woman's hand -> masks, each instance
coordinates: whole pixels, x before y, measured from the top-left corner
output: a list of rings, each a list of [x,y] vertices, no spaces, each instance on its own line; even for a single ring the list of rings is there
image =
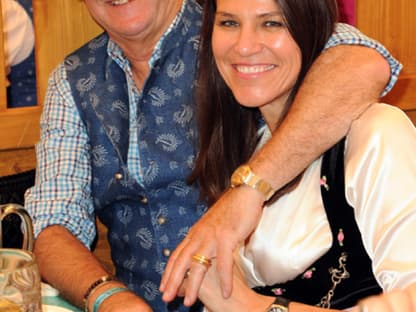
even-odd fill
[[[207,271],[200,287],[198,297],[204,304],[207,311],[214,312],[226,311],[230,312],[237,311],[249,311],[254,312],[259,311],[263,312],[274,301],[274,297],[267,297],[256,293],[248,287],[240,270],[235,265],[233,268],[232,284],[233,288],[232,295],[225,299],[222,295],[220,285],[220,279],[216,265],[218,264],[213,260],[212,265]],[[188,278],[185,278],[183,287],[186,293]],[[194,272],[190,271],[189,276],[190,278]]]
[[[264,200],[263,196],[257,191],[246,186],[242,186],[227,191],[190,230],[187,236],[172,254],[168,262],[161,282],[160,289],[163,293],[163,300],[170,301],[174,299],[183,280],[184,274],[189,268],[192,273],[187,280],[186,294],[184,301],[185,305],[192,305],[195,301],[206,270],[204,266],[192,261],[192,256],[196,254],[202,255],[210,259],[216,258],[217,262],[216,268],[211,269],[218,271],[219,281],[218,289],[222,289],[222,295],[226,298],[230,295],[232,290],[233,252],[241,242],[245,240],[254,229],[257,224],[262,211],[262,207]]]

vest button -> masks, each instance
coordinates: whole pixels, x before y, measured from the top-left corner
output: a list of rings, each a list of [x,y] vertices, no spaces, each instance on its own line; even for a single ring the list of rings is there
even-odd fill
[[[148,198],[144,196],[142,196],[140,201],[142,202],[140,203],[147,204],[148,202]]]
[[[164,256],[169,257],[171,253],[171,250],[166,248],[163,250],[163,252]]]
[[[166,223],[167,219],[165,217],[161,216],[159,217],[158,217],[157,221],[159,225],[162,225]]]
[[[123,179],[123,175],[120,173],[116,173],[115,175],[115,179],[119,181],[119,180]]]

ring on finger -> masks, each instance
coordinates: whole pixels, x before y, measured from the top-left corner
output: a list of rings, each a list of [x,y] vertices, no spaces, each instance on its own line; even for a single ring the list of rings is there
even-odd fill
[[[196,254],[192,256],[192,260],[197,263],[204,265],[207,269],[211,266],[212,262],[209,258],[200,254]]]

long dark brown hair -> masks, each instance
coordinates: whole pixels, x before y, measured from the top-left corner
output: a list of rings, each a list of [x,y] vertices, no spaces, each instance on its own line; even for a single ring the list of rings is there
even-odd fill
[[[258,142],[259,110],[255,108],[248,108],[240,105],[236,100],[217,69],[213,55],[211,42],[216,10],[216,0],[205,0],[199,59],[199,69],[197,91],[197,117],[199,133],[199,151],[193,172],[189,178],[189,182],[199,182],[201,191],[201,198],[212,204],[229,186],[229,177],[236,168],[243,163],[247,162],[253,153]],[[288,99],[288,105],[292,102],[297,91],[311,65],[323,49],[325,44],[332,33],[337,19],[337,8],[335,0],[275,0],[282,12],[289,31],[300,48],[302,55],[302,62],[300,73]]]

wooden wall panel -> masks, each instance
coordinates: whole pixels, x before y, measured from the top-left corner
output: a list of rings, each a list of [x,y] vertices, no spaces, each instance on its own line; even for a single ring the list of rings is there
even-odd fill
[[[0,151],[3,150],[32,147],[39,137],[39,128],[40,106],[33,106],[35,107],[16,108],[8,109],[0,112]]]
[[[6,86],[6,78],[4,52],[4,37],[2,24],[3,22],[0,15],[0,87],[0,150],[19,148],[26,146],[32,146],[34,142],[38,139],[38,128],[39,130],[38,122],[40,111],[39,107],[19,108],[8,109],[7,105]],[[7,156],[2,159],[1,166],[5,166]],[[3,169],[0,173],[3,174],[4,170]]]
[[[36,36],[36,58],[39,102],[43,101],[47,85],[47,80],[49,75],[55,66],[59,64],[67,54],[79,47],[102,31],[100,27],[96,24],[90,16],[85,6],[83,1],[75,0],[55,0],[51,1],[39,0],[33,0],[34,19]]]
[[[408,109],[407,114],[416,126],[416,110],[409,110]]]
[[[8,176],[34,169],[36,166],[36,161],[35,150],[32,146],[32,148],[22,149],[17,149],[4,151],[0,151],[0,177]]]
[[[401,61],[404,66],[402,73],[396,86],[390,94],[383,100],[386,102],[397,105],[403,109],[414,118],[414,110],[416,110],[416,10],[416,0],[357,0],[357,25],[360,30],[383,43],[395,57]]]
[[[46,90],[49,75],[55,66],[69,53],[102,31],[100,27],[92,20],[86,9],[83,1],[75,0],[55,0],[51,1],[39,0],[33,0],[33,14],[35,33],[35,47],[36,69],[38,96],[37,106],[33,107],[17,108],[7,109],[5,89],[3,80],[4,74],[3,57],[0,57],[0,150],[7,150],[32,147],[39,138],[39,120]],[[0,37],[0,44],[2,41],[2,31]],[[0,45],[1,53],[4,53]]]
[[[39,138],[39,120],[46,90],[49,75],[55,66],[69,53],[102,31],[100,27],[93,21],[86,9],[83,1],[77,0],[33,0],[33,13],[35,33],[35,48],[38,97],[37,106],[31,107],[8,109],[6,101],[5,77],[3,51],[3,32],[0,30],[0,176],[8,175],[21,172],[35,167],[34,151],[33,147]]]

